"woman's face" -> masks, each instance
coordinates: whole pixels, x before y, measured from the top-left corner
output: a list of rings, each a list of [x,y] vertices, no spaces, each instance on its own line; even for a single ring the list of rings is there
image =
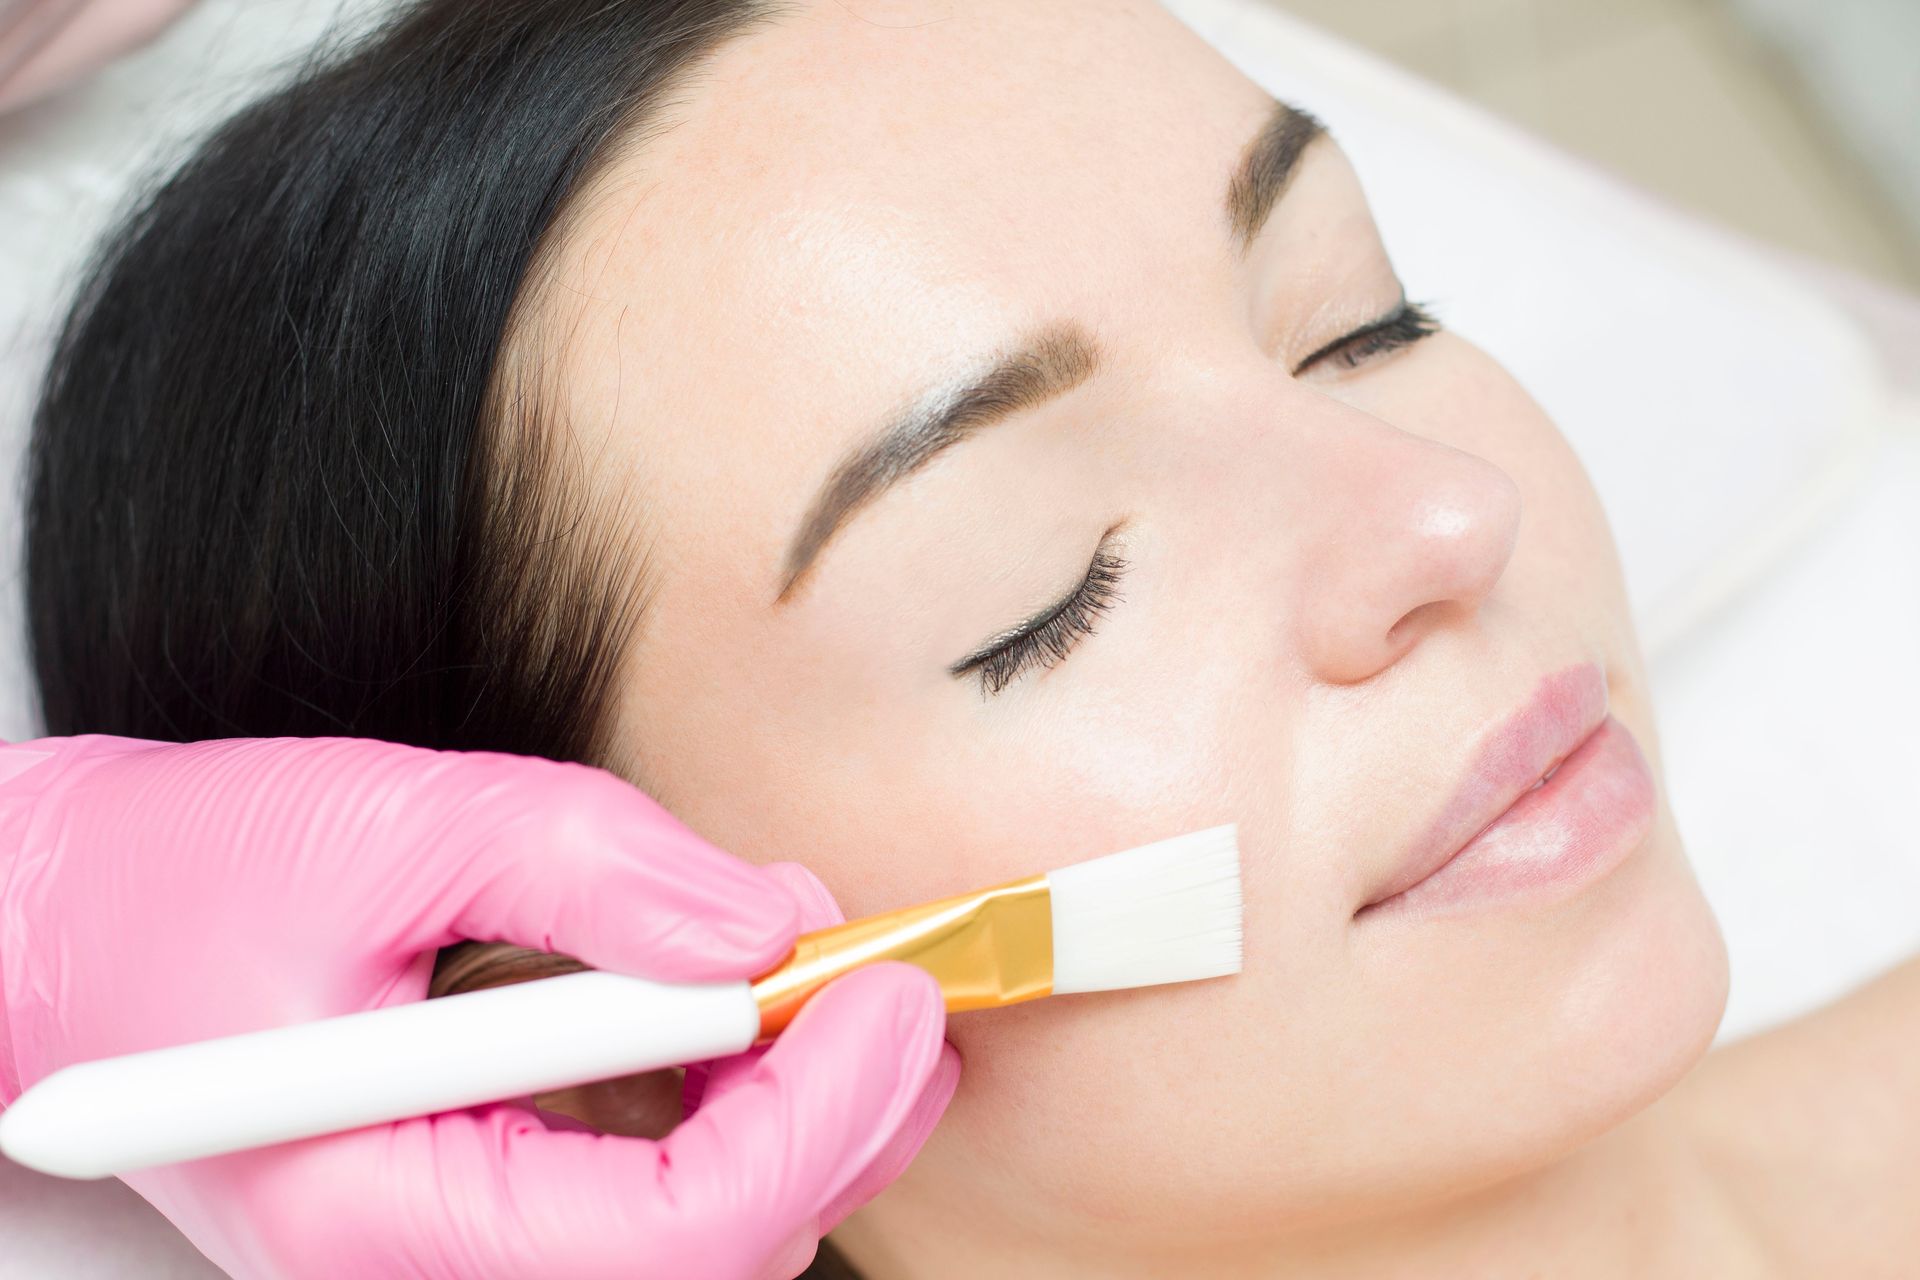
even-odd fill
[[[1332,138],[1310,141],[1278,194],[1232,178],[1252,149],[1274,176],[1287,149],[1254,147],[1276,104],[1182,25],[1146,0],[847,1],[811,5],[727,48],[682,96],[673,119],[607,170],[575,209],[534,332],[563,386],[578,462],[651,548],[652,595],[621,694],[619,735],[649,785],[696,830],[746,858],[805,862],[853,916],[990,884],[1222,822],[1238,822],[1245,888],[1245,972],[1227,980],[1049,1001],[951,1021],[965,1073],[948,1115],[884,1209],[925,1230],[991,1218],[1009,1233],[1086,1232],[1088,1249],[1268,1232],[1461,1189],[1539,1164],[1649,1102],[1704,1050],[1723,1006],[1720,938],[1685,863],[1661,786],[1598,869],[1520,891],[1364,912],[1406,869],[1499,728],[1542,689],[1579,692],[1579,665],[1597,664],[1610,710],[1659,773],[1653,720],[1608,529],[1581,467],[1544,413],[1494,361],[1459,336],[1409,331],[1308,358],[1397,310],[1403,294],[1352,168]],[[953,670],[1081,586],[1097,561],[1114,594],[1036,661]],[[1038,349],[962,416],[957,443],[931,444],[944,396],[1033,342]],[[864,472],[846,460],[901,421],[917,435]],[[860,499],[835,523],[816,520],[822,489]],[[784,599],[796,538],[816,556]]]

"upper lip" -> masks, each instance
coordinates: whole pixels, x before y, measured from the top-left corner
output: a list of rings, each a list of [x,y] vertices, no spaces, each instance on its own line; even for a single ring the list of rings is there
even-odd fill
[[[1392,875],[1372,893],[1362,910],[1403,892],[1436,872],[1595,732],[1607,718],[1608,698],[1604,672],[1590,661],[1562,669],[1540,680],[1528,701],[1485,734],[1460,783],[1432,823],[1407,852]]]

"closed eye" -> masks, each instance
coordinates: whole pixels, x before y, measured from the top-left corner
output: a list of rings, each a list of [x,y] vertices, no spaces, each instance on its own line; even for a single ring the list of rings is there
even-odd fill
[[[1403,300],[1394,311],[1317,349],[1293,368],[1292,372],[1295,377],[1318,364],[1330,361],[1340,368],[1351,369],[1387,353],[1410,346],[1440,329],[1440,322],[1424,305]]]
[[[956,678],[976,671],[984,697],[997,694],[1033,666],[1050,667],[1063,660],[1096,626],[1099,618],[1119,599],[1118,585],[1129,564],[1110,548],[1117,525],[1104,536],[1081,583],[1061,601],[983,645],[979,650],[947,668]]]

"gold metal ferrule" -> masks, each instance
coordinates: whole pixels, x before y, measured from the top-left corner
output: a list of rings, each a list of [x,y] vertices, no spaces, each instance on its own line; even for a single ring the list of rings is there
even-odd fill
[[[1053,953],[1050,891],[1043,873],[989,888],[855,920],[800,936],[792,953],[782,964],[754,981],[752,989],[761,1011],[760,1043],[771,1039],[784,1029],[808,998],[829,980],[865,963],[890,959],[914,963],[939,979],[949,1012],[1002,1006],[1049,995],[1053,985]]]

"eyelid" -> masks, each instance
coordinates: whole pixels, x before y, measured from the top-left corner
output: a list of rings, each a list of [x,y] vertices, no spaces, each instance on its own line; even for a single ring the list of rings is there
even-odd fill
[[[1295,365],[1290,371],[1293,376],[1297,376],[1337,352],[1346,345],[1360,341],[1405,320],[1409,317],[1429,318],[1419,304],[1409,302],[1403,288],[1400,298],[1387,312],[1349,332],[1322,345]]]
[[[948,667],[950,675],[960,676],[1029,636],[1065,611],[1085,588],[1091,569],[1061,597],[1028,618],[991,636],[966,657]]]
[[[1124,520],[1109,527],[1099,541],[1079,582],[1053,604],[1041,610],[1025,621],[1003,631],[986,641],[966,657],[948,667],[949,674],[960,677],[970,674],[1019,646],[1035,641],[1050,624],[1080,604],[1103,613],[1119,596],[1112,583],[1129,564],[1116,553],[1120,543],[1115,536],[1127,525]],[[1092,596],[1103,596],[1107,599],[1087,599]],[[1096,578],[1103,584],[1096,589]]]

